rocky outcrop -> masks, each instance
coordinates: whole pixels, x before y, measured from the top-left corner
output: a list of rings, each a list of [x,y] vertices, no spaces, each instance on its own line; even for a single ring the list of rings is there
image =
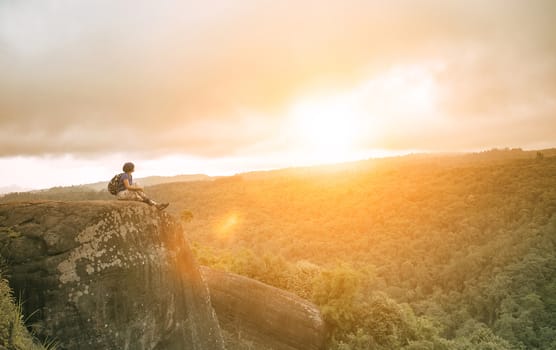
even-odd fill
[[[221,326],[228,334],[240,335],[231,341],[237,341],[239,337],[245,344],[251,344],[253,349],[278,350],[318,350],[324,348],[326,336],[326,326],[317,307],[313,304],[293,294],[249,278],[230,273],[213,270],[203,266],[202,272],[209,287],[212,303],[217,314]],[[237,347],[243,348],[240,343]]]
[[[48,202],[0,204],[0,253],[9,263],[9,281],[16,294],[24,301],[24,313],[29,317],[35,331],[40,337],[57,340],[59,349],[130,349],[134,350],[149,349],[161,350],[184,349],[224,349],[223,343],[217,319],[211,305],[208,291],[180,227],[166,214],[141,203],[110,201],[89,201],[85,202]]]

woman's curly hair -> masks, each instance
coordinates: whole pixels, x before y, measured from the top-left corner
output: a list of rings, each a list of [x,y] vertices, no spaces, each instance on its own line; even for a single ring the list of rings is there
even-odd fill
[[[123,166],[123,171],[125,172],[129,172],[134,170],[134,164],[131,162],[126,162]]]

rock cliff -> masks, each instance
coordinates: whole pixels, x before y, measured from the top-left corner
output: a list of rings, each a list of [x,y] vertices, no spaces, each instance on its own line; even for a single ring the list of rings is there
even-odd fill
[[[9,264],[10,285],[24,302],[24,314],[29,315],[35,332],[41,337],[58,341],[60,349],[129,349],[134,350],[151,349],[156,350],[169,349],[225,349],[216,316],[212,308],[208,291],[180,227],[167,215],[141,203],[110,201],[88,201],[84,202],[45,202],[0,204],[0,254]]]
[[[228,334],[232,334],[232,342],[237,342],[239,337],[245,344],[250,344],[254,349],[277,350],[319,350],[324,348],[326,336],[326,326],[317,307],[313,304],[291,293],[239,275],[213,270],[207,267],[202,267],[202,272],[209,287],[212,303],[218,316],[221,326]],[[245,348],[241,343],[234,348]]]

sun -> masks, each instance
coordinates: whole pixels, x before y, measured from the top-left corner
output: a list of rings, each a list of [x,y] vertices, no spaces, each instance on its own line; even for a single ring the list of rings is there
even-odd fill
[[[337,90],[330,90],[323,94],[301,96],[293,102],[288,110],[288,117],[289,149],[293,149],[295,160],[307,164],[341,162],[367,158],[375,154],[380,154],[384,144],[394,145],[405,143],[399,141],[399,135],[408,130],[417,130],[427,125],[439,125],[442,115],[437,112],[437,87],[435,74],[443,68],[434,62],[429,64],[398,66],[363,80],[351,87]]]
[[[310,161],[319,162],[340,161],[350,159],[355,152],[360,135],[361,113],[355,109],[353,104],[338,98],[334,99],[324,99],[303,100],[303,102],[294,105],[290,113],[290,121],[291,131],[296,142],[296,151]]]

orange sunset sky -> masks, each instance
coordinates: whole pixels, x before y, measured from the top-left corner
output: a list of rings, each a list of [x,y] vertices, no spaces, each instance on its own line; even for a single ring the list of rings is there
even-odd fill
[[[464,152],[500,147],[543,148],[556,146],[556,2],[551,0],[437,1],[267,1],[263,0],[209,1],[18,1],[0,0],[0,187],[14,184],[28,189],[108,180],[128,159],[136,163],[136,176],[200,173],[221,175],[253,170],[344,161],[413,152]]]

